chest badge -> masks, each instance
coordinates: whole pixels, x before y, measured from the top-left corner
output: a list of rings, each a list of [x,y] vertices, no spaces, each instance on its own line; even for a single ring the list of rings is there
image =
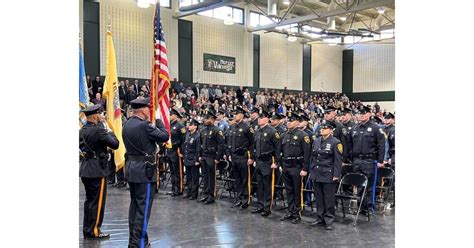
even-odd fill
[[[209,135],[212,135],[212,131],[211,132],[210,130]]]
[[[293,139],[296,140],[299,138],[297,136],[293,136]]]
[[[327,151],[331,150],[331,144],[326,144],[326,146],[325,150],[329,150]]]
[[[240,127],[239,132],[243,132],[243,129],[241,128]]]
[[[173,130],[176,130],[176,127],[173,127]]]
[[[373,131],[372,130],[372,128],[370,127],[366,130],[369,132]]]
[[[262,136],[266,137],[267,135],[267,133],[263,133],[265,134]]]
[[[190,141],[190,143],[193,143],[194,139],[195,138],[191,138]]]

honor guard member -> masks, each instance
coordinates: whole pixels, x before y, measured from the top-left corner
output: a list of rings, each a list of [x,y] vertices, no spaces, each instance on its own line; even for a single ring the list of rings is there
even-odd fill
[[[289,113],[287,126],[288,130],[281,138],[281,147],[282,157],[281,155],[282,175],[287,196],[288,208],[288,214],[281,218],[281,221],[289,219],[292,219],[292,223],[296,224],[301,221],[301,213],[303,206],[303,201],[302,197],[303,193],[303,177],[307,175],[310,160],[311,142],[311,137],[297,127],[302,119],[298,114]]]
[[[186,127],[180,122],[178,118],[182,118],[181,114],[177,109],[172,109],[170,113],[170,128],[171,142],[172,144],[171,148],[167,148],[167,153],[168,161],[170,164],[170,168],[172,188],[172,192],[171,196],[177,196],[183,194],[183,175],[182,154],[181,147],[185,137],[186,133]]]
[[[230,128],[229,136],[230,148],[230,160],[232,164],[234,175],[238,201],[233,205],[242,209],[247,209],[250,203],[251,181],[251,167],[253,164],[254,132],[254,128],[245,123],[243,120],[245,110],[238,106],[235,113],[234,119],[235,123]]]
[[[271,126],[277,130],[280,136],[285,132],[286,132],[286,128],[282,123],[283,116],[277,113],[274,113],[271,118]]]
[[[79,146],[81,153],[80,168],[79,175],[86,191],[86,199],[84,203],[83,234],[85,239],[105,239],[111,236],[108,234],[102,233],[100,229],[103,221],[106,197],[107,186],[105,182],[105,177],[109,174],[109,170],[107,162],[108,158],[107,148],[118,149],[119,142],[115,135],[103,128],[98,126],[100,105],[95,105],[87,108],[82,111],[85,115],[87,119],[86,124],[79,130]]]
[[[196,119],[191,119],[189,123],[188,130],[185,140],[183,144],[184,158],[184,164],[186,167],[186,186],[187,192],[184,198],[188,198],[191,200],[196,200],[198,195],[199,179],[199,157],[198,150],[201,144],[199,132],[197,131],[199,123]]]
[[[249,125],[254,129],[252,130],[257,130],[259,126],[258,123],[259,112],[259,108],[255,107],[253,107],[250,111],[250,121]]]
[[[201,146],[199,150],[200,161],[203,174],[204,188],[203,197],[198,201],[205,202],[205,204],[213,204],[216,192],[216,167],[224,153],[224,132],[214,125],[216,117],[214,110],[210,109],[204,111],[204,126],[200,133]]]
[[[341,117],[341,124],[343,125],[342,134],[344,135],[347,145],[343,155],[344,159],[343,163],[351,163],[351,160],[350,155],[352,151],[352,130],[355,125],[355,124],[352,119],[352,110],[348,108],[346,108],[342,110],[343,114]]]
[[[275,179],[275,171],[277,168],[277,161],[279,161],[279,148],[280,136],[277,130],[269,125],[269,119],[271,115],[267,111],[261,110],[258,121],[259,127],[255,134],[255,155],[256,167],[255,171],[257,180],[257,195],[259,207],[253,210],[252,213],[261,213],[262,216],[268,216],[271,212],[271,207],[273,198]]]
[[[342,160],[342,153],[343,151],[341,142],[336,138],[332,136],[333,131],[336,127],[335,123],[331,121],[326,121],[321,128],[321,136],[314,140],[312,146],[310,179],[313,180],[317,209],[317,214],[316,221],[311,224],[313,226],[320,226],[325,225],[327,230],[332,230],[333,226],[332,225],[335,219],[335,195],[337,188],[337,181],[341,178]]]
[[[388,144],[388,155],[385,162],[386,163],[390,164],[390,165],[394,170],[395,166],[395,116],[391,113],[387,113],[384,118],[385,126],[384,130],[387,136]]]
[[[126,171],[125,175],[129,185],[131,199],[129,213],[129,247],[149,247],[147,228],[149,222],[156,186],[157,179],[155,155],[157,145],[162,143],[168,141],[169,137],[168,131],[160,120],[149,122],[150,117],[149,98],[144,98],[140,99],[136,99],[130,102],[133,111],[133,115],[126,123],[123,128],[122,136],[126,150]]]
[[[359,124],[354,127],[352,133],[353,149],[352,154],[353,158],[352,169],[354,173],[361,173],[367,176],[368,180],[368,184],[367,189],[369,196],[371,195],[374,180],[375,168],[375,161],[377,161],[377,167],[383,167],[385,147],[385,134],[381,128],[370,120],[372,114],[370,108],[364,106],[360,109]],[[368,204],[370,209],[372,205],[372,197],[367,197],[369,198]]]

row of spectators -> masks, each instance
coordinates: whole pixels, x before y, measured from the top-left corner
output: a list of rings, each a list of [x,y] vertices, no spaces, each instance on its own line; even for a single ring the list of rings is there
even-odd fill
[[[318,123],[323,116],[324,110],[329,107],[333,107],[337,109],[351,109],[355,114],[363,104],[359,101],[351,101],[345,94],[337,93],[323,93],[291,92],[287,90],[263,89],[255,91],[251,91],[247,88],[241,86],[239,87],[200,84],[196,83],[190,86],[186,86],[181,82],[177,82],[176,77],[171,83],[170,93],[171,105],[181,107],[182,111],[194,115],[199,114],[200,109],[213,105],[214,109],[218,109],[228,113],[237,106],[241,106],[248,111],[254,107],[262,107],[270,112],[274,112],[285,115],[289,112],[294,112],[300,109],[305,110],[314,123]],[[131,82],[128,80],[123,80],[119,82],[119,97],[121,106],[124,110],[128,109],[129,102],[139,97],[149,97],[150,87],[150,82],[146,80],[142,82],[135,80]],[[93,81],[88,74],[86,78],[91,102],[102,105],[105,110],[105,101],[101,95],[104,83],[98,75]],[[384,116],[387,112],[386,110],[381,110],[377,102],[372,108],[375,115],[380,117]]]

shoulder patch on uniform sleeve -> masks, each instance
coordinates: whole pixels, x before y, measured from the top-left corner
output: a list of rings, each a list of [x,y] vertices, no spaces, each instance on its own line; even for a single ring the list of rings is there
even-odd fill
[[[304,136],[304,141],[309,144],[310,142],[310,137],[308,136]]]
[[[340,142],[338,145],[337,143],[337,150],[340,151],[338,152],[342,154],[343,152],[343,146]]]
[[[280,136],[278,132],[275,132],[275,137],[278,139],[280,139]]]
[[[181,129],[181,133],[184,133],[182,134],[186,133],[186,128],[184,127],[182,128]]]
[[[249,127],[250,132],[253,133],[255,132],[253,128],[251,127]]]

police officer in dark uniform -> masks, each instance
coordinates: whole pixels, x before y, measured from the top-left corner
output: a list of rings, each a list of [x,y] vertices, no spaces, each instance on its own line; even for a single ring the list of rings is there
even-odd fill
[[[389,161],[386,161],[387,164],[388,162],[393,169],[395,168],[395,116],[391,113],[390,112],[385,115],[384,119],[385,125],[384,131],[387,136],[388,144],[388,157]]]
[[[375,172],[375,161],[377,161],[377,167],[383,167],[385,143],[385,134],[381,128],[370,120],[372,114],[371,109],[366,106],[362,106],[360,110],[359,124],[354,127],[352,133],[353,148],[352,152],[353,162],[352,166],[354,171],[352,172],[361,173],[367,176],[368,180],[368,184],[367,189],[369,197],[368,206],[372,207],[372,199],[371,195]]]
[[[352,110],[348,108],[346,108],[340,111],[344,114],[341,117],[342,122],[341,123],[343,126],[342,133],[344,136],[347,144],[344,150],[343,158],[344,157],[343,163],[347,163],[347,164],[351,163],[351,160],[350,155],[352,151],[352,130],[355,125],[355,124],[352,119]]]
[[[339,140],[340,140],[343,147],[343,159],[345,162],[346,158],[346,154],[348,156],[347,152],[346,151],[346,147],[348,147],[347,141],[344,135],[343,134],[343,125],[335,120],[336,114],[336,110],[334,107],[330,106],[324,110],[324,119],[321,124],[324,124],[325,121],[331,121],[335,123],[336,124],[336,128],[333,133],[333,136]],[[321,127],[322,126],[319,126],[315,133],[316,137],[322,136],[321,135],[320,131]]]
[[[181,146],[184,140],[186,133],[186,129],[184,125],[177,119],[183,117],[180,112],[173,108],[170,113],[170,129],[171,141],[172,145],[171,148],[167,148],[167,157],[170,164],[170,169],[172,188],[172,192],[171,196],[177,196],[183,194],[183,172],[182,155]]]
[[[251,126],[254,131],[258,129],[259,125],[258,124],[259,108],[255,107],[253,107],[250,111],[250,121],[249,125]]]
[[[313,226],[325,225],[327,230],[332,230],[333,226],[332,225],[335,219],[335,195],[337,188],[337,181],[341,178],[342,158],[342,145],[339,140],[332,136],[332,132],[336,128],[336,124],[331,121],[326,121],[321,128],[321,136],[314,140],[312,145],[311,166],[310,178],[313,180],[317,209],[317,216],[316,221],[311,224]]]
[[[199,157],[198,150],[201,144],[200,140],[200,136],[198,130],[199,123],[196,119],[191,119],[189,123],[188,130],[185,140],[183,144],[184,158],[184,164],[186,168],[186,184],[187,192],[184,198],[188,198],[191,200],[196,200],[198,195],[199,179]]]
[[[289,219],[292,219],[292,223],[296,224],[301,221],[301,213],[303,206],[302,197],[303,177],[307,175],[310,160],[311,144],[311,137],[297,127],[302,119],[299,115],[290,112],[288,118],[288,122],[287,124],[288,130],[281,138],[281,147],[282,155],[280,164],[282,165],[283,172],[282,174],[287,196],[288,208],[288,214],[281,218],[281,221]]]
[[[259,115],[258,123],[259,127],[254,136],[255,152],[254,154],[256,163],[256,167],[255,171],[257,180],[257,195],[259,207],[253,210],[252,213],[261,213],[262,216],[268,216],[271,212],[275,180],[275,170],[278,168],[277,163],[280,159],[279,145],[280,140],[280,136],[277,130],[270,126],[268,122],[271,115],[266,111],[262,109]]]
[[[203,174],[204,188],[204,197],[198,200],[207,204],[213,204],[216,192],[216,167],[224,153],[224,132],[214,125],[215,118],[217,118],[213,109],[207,109],[202,113],[205,115],[204,126],[200,133],[201,146],[198,152],[200,157],[200,161]]]
[[[126,123],[123,128],[122,136],[126,150],[126,171],[125,175],[129,185],[131,199],[129,213],[129,247],[149,247],[147,229],[147,225],[149,222],[156,186],[157,179],[155,155],[156,149],[158,144],[168,141],[169,137],[168,131],[159,119],[151,123],[149,121],[150,117],[149,98],[142,99],[136,99],[130,102],[133,111],[133,115]]]
[[[298,127],[300,129],[306,133],[311,139],[312,142],[316,137],[312,130],[308,127],[310,119],[308,115],[305,113],[303,109],[299,108],[298,107],[298,111],[301,118],[301,121]],[[311,201],[311,192],[305,192],[303,202],[304,200],[305,205],[309,206]],[[306,182],[304,182],[304,189],[311,189],[313,188],[312,181],[310,180]]]
[[[283,116],[277,113],[274,113],[271,118],[271,126],[277,130],[280,136],[285,132],[286,132],[286,128],[285,126],[281,124],[283,117]]]
[[[115,135],[103,128],[98,126],[100,105],[94,105],[83,110],[88,122],[82,127],[79,133],[79,146],[81,154],[80,167],[79,175],[86,191],[86,199],[84,203],[83,236],[87,239],[105,239],[111,236],[101,232],[100,228],[103,222],[107,188],[105,178],[109,173],[109,169],[107,163],[108,156],[107,147],[116,150],[119,146],[119,142]]]
[[[235,123],[230,128],[229,136],[230,140],[230,158],[233,168],[235,180],[235,184],[238,196],[238,201],[233,206],[238,207],[242,209],[247,209],[250,203],[251,181],[251,167],[253,164],[254,132],[254,128],[245,123],[243,120],[245,110],[238,106],[234,118]]]

